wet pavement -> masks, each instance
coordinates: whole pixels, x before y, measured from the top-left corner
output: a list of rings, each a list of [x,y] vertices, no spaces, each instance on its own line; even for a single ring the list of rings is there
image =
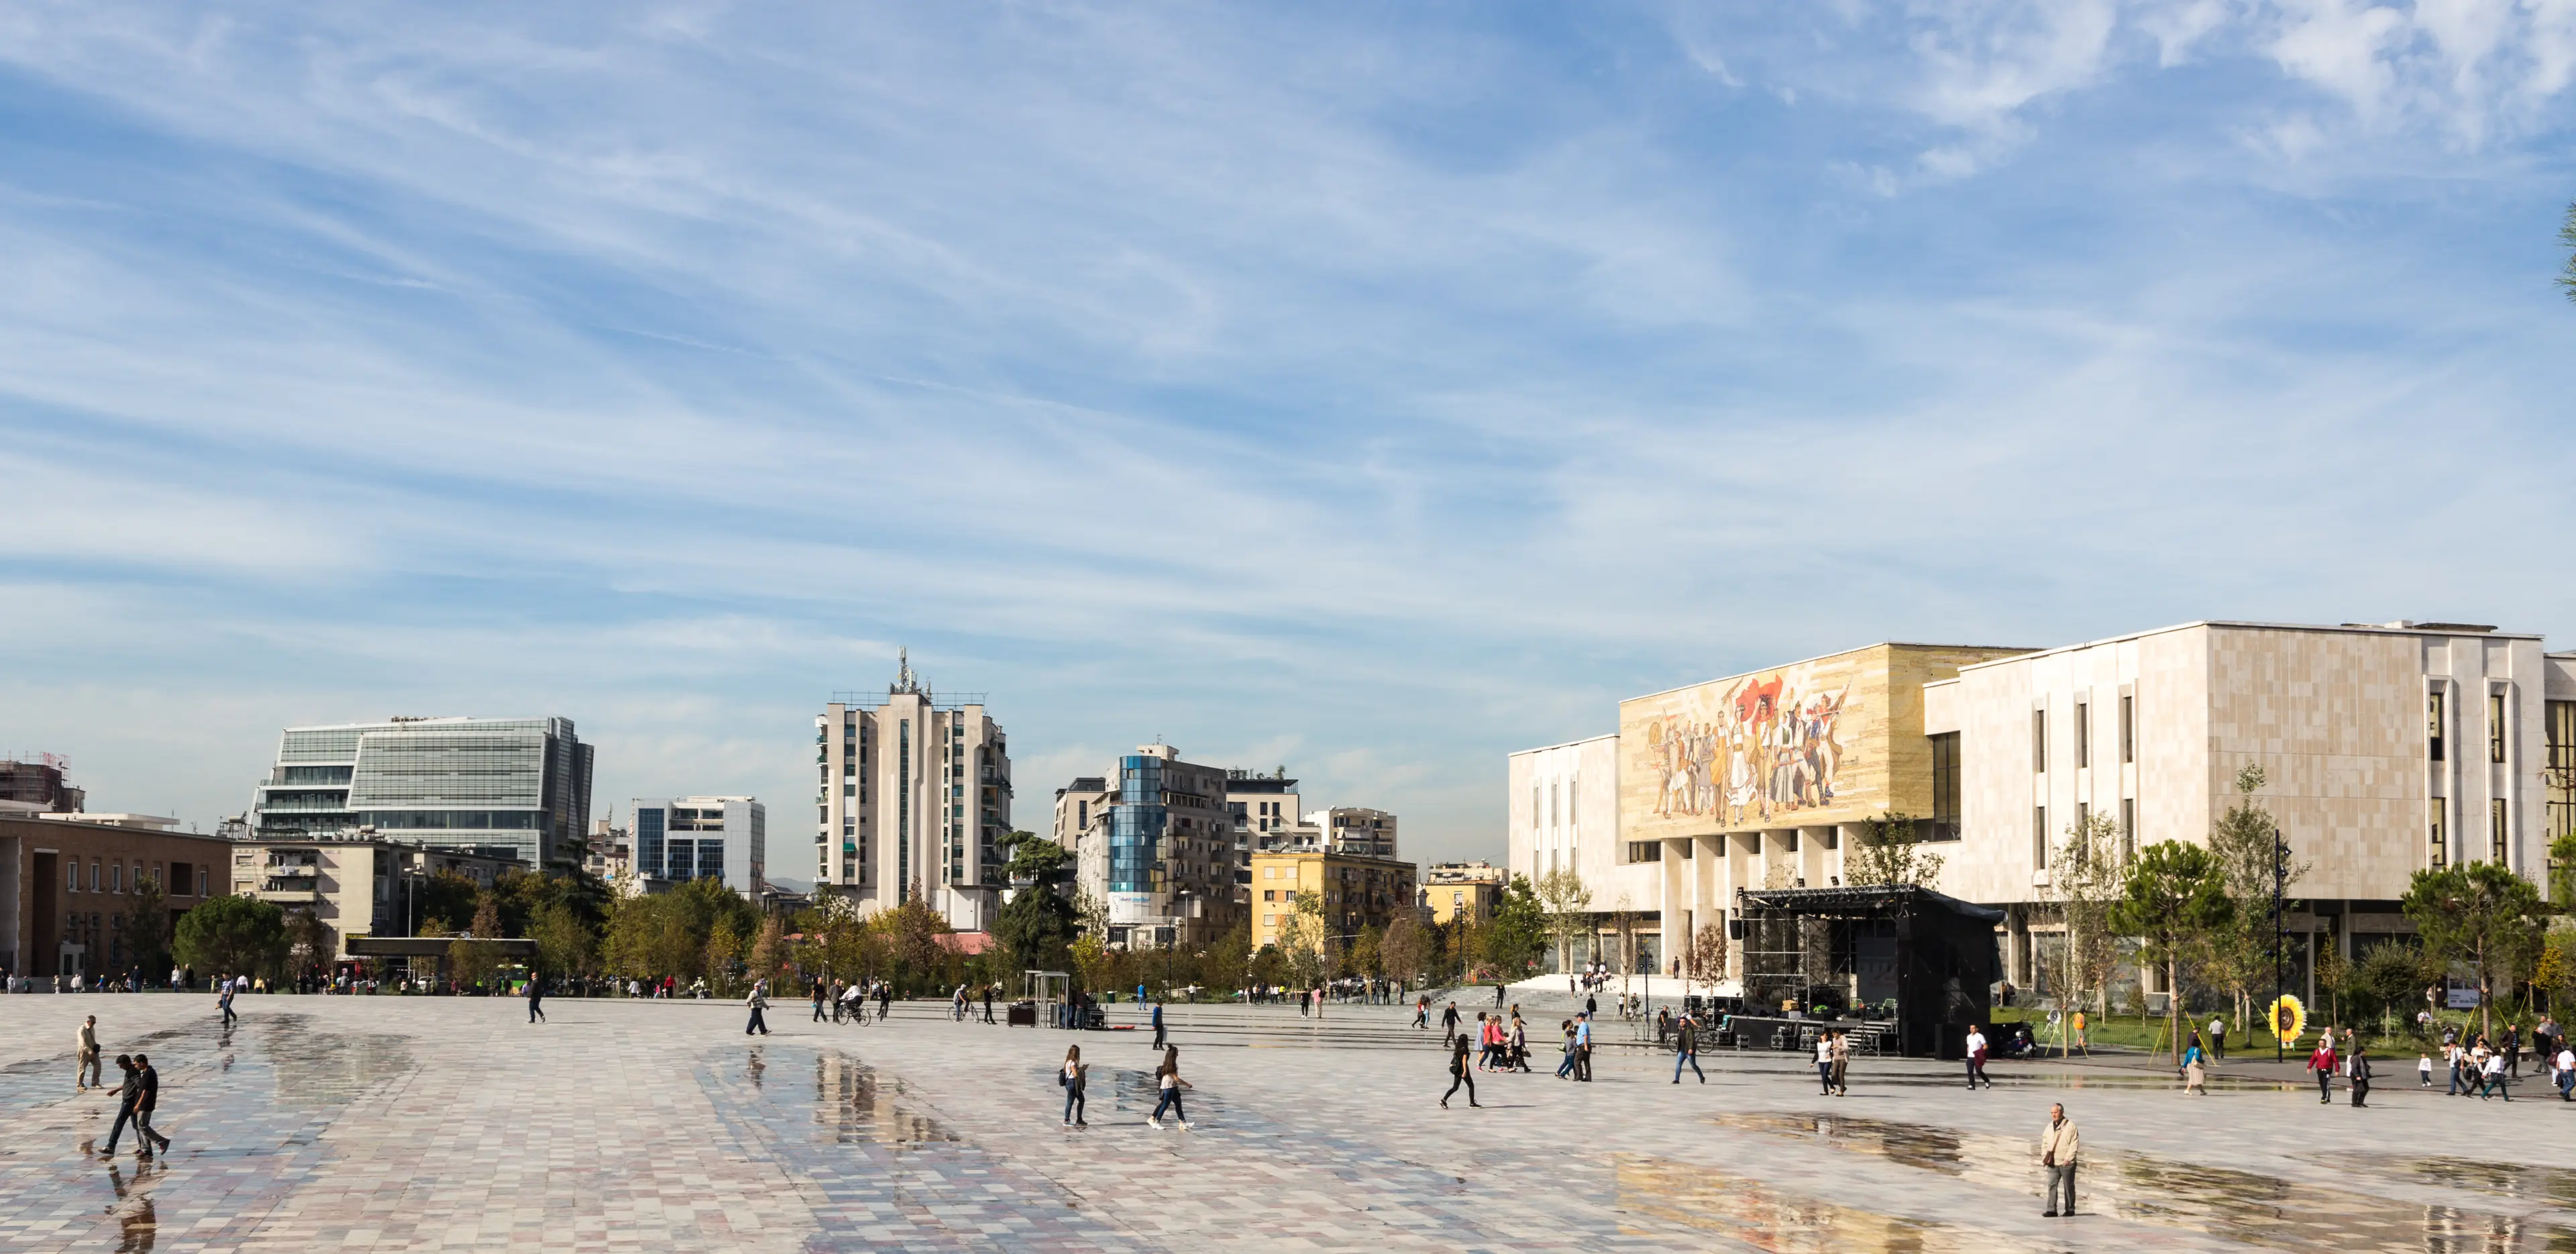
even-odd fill
[[[743,1037],[736,1007],[702,1003],[553,1002],[542,1026],[509,1000],[246,997],[241,1027],[219,1031],[209,997],[152,995],[0,998],[1,1250],[1105,1250],[1280,1249],[1928,1251],[2020,1249],[2576,1251],[2576,1109],[2548,1099],[2489,1104],[2394,1089],[2357,1111],[2255,1073],[2193,1098],[2139,1066],[1998,1066],[2002,1088],[1970,1094],[1939,1064],[1860,1059],[1849,1097],[1822,1098],[1796,1058],[1708,1054],[1709,1083],[1669,1084],[1669,1059],[1606,1049],[1589,1086],[1534,1075],[1477,1075],[1482,1110],[1436,1106],[1447,1079],[1436,1032],[1412,1032],[1404,1010],[1343,1008],[1318,1024],[1285,1007],[1175,1012],[1193,1132],[1150,1130],[1153,1051],[1141,1033],[1063,1033],[954,1023],[925,1005],[865,1027],[813,1024],[781,1005],[770,1037]],[[164,1079],[158,1126],[176,1142],[159,1160],[101,1157],[111,1103],[72,1091],[69,1043],[80,1014],[98,1014],[107,1053],[148,1051]],[[2065,1101],[2084,1131],[2081,1215],[2041,1218],[2035,1140],[2050,1101]],[[1054,1070],[1070,1042],[1094,1065],[1087,1128],[1065,1129]]]

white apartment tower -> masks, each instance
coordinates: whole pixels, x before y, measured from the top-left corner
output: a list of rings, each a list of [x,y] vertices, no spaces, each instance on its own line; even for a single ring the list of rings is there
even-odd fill
[[[909,666],[907,654],[882,699],[845,694],[816,718],[817,820],[815,891],[847,896],[869,910],[890,908],[919,896],[959,930],[985,930],[996,915],[1005,872],[1012,789],[1006,739],[1000,726],[988,717],[981,699],[942,704]]]

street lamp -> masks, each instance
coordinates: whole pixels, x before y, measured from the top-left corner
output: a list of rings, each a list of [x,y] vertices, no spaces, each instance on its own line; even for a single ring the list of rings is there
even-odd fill
[[[2276,826],[2273,834],[2274,876],[2273,913],[2275,924],[2275,999],[2268,1014],[2272,1021],[2271,1026],[2276,1042],[2276,1063],[2285,1060],[2285,1047],[2280,1024],[2280,1003],[2284,990],[2283,965],[2286,959],[2286,939],[2284,904],[2289,855],[2289,849]]]

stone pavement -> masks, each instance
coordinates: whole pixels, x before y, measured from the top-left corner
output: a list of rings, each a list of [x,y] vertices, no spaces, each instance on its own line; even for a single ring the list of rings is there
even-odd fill
[[[780,1002],[768,1038],[746,1038],[732,1004],[555,1001],[543,1026],[508,999],[244,997],[242,1026],[222,1033],[208,996],[0,998],[1,1249],[1121,1250],[1274,1249],[1935,1251],[2013,1249],[2576,1251],[2576,1109],[2527,1081],[2511,1105],[2416,1093],[2409,1059],[2387,1061],[2371,1110],[2319,1106],[2312,1090],[2231,1072],[2218,1094],[2192,1098],[2138,1066],[1996,1066],[2000,1088],[1969,1094],[1952,1066],[1862,1058],[1849,1097],[1822,1098],[1796,1057],[1708,1055],[1708,1082],[1671,1085],[1669,1055],[1606,1049],[1593,1085],[1537,1074],[1477,1076],[1484,1109],[1437,1107],[1447,1079],[1437,1040],[1396,1008],[1331,1007],[1319,1023],[1287,1007],[1173,1007],[1194,1131],[1150,1130],[1152,1050],[1140,1031],[1067,1033],[955,1023],[926,1003],[871,1026],[811,1024],[802,1003]],[[114,1112],[103,1097],[72,1094],[70,1044],[79,1015],[97,1013],[108,1053],[148,1051],[165,1079],[159,1125],[177,1144],[157,1163],[96,1155]],[[2082,1215],[2042,1219],[2034,1142],[2050,1101],[2064,1101],[2083,1129]],[[1095,1065],[1088,1129],[1063,1129],[1053,1069],[1071,1042]]]

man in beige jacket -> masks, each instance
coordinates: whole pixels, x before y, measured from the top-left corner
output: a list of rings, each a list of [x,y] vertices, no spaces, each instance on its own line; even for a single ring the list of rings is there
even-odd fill
[[[89,1015],[78,1028],[76,1034],[76,1092],[86,1092],[90,1087],[100,1087],[101,1058],[95,1027],[95,1015]]]
[[[2052,1104],[2050,1122],[2040,1140],[2042,1163],[2048,1174],[2047,1209],[2042,1213],[2048,1217],[2072,1217],[2075,1212],[2075,1177],[2080,1154],[2080,1144],[2077,1127],[2066,1115],[2062,1104]],[[2064,1194],[2063,1208],[2058,1204],[2061,1186]]]

